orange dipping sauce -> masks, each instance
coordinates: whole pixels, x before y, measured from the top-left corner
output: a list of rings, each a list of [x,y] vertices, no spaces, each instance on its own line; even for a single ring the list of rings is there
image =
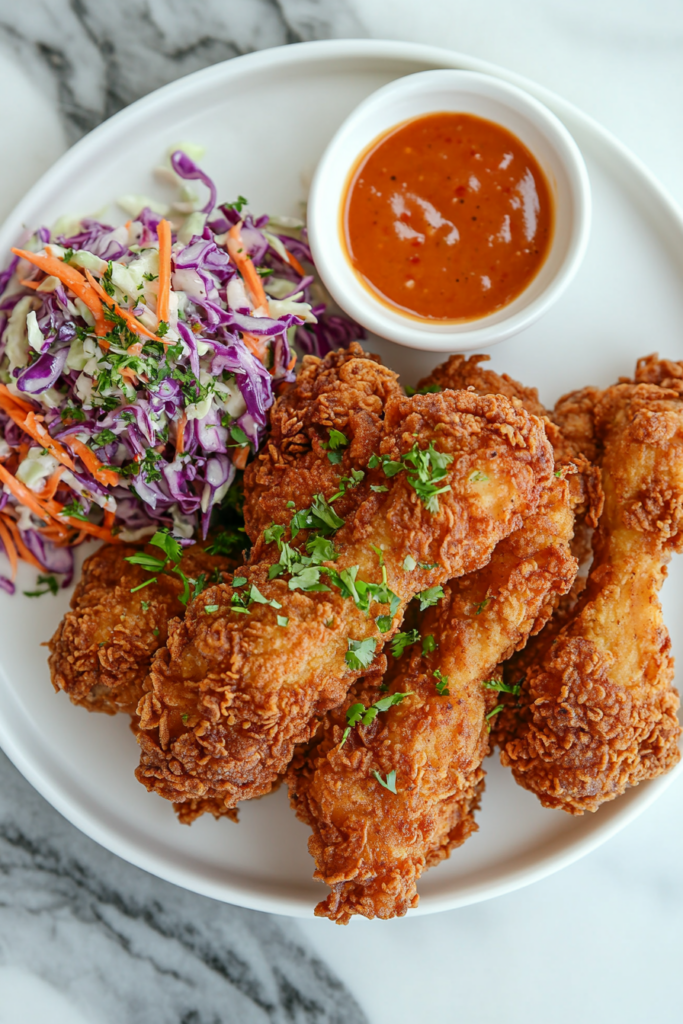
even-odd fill
[[[360,159],[349,180],[343,210],[343,232],[349,260],[362,281],[385,303],[419,319],[459,321],[481,318],[509,304],[531,283],[549,251],[553,227],[553,207],[548,183],[536,159],[517,137],[496,123],[468,114],[443,112],[412,119],[378,138]]]

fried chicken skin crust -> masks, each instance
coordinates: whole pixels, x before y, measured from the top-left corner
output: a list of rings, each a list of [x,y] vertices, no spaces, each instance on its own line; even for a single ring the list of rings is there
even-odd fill
[[[142,683],[148,672],[154,652],[166,643],[170,619],[184,614],[184,607],[178,599],[183,589],[180,579],[166,575],[159,576],[158,582],[136,592],[130,592],[150,578],[150,574],[125,559],[141,549],[122,545],[104,545],[85,561],[80,579],[71,600],[71,610],[67,612],[49,643],[49,665],[54,689],[65,692],[73,703],[90,710],[113,714],[122,712],[134,715],[139,701],[143,694]],[[221,573],[230,573],[237,563],[223,557],[209,555],[197,544],[184,551],[181,567],[188,577],[197,578],[202,572],[208,578],[217,571]]]
[[[379,466],[366,474],[367,497],[335,536],[337,571],[358,567],[358,579],[379,583],[382,578],[376,548],[383,549],[387,584],[399,599],[390,632],[381,633],[374,619],[388,611],[386,604],[373,604],[368,615],[334,587],[326,592],[290,590],[285,578],[269,579],[269,568],[279,559],[276,547],[260,539],[244,571],[247,592],[253,584],[267,601],[276,600],[280,609],[256,602],[245,616],[232,611],[233,589],[227,585],[211,588],[189,606],[184,622],[171,623],[167,647],[156,653],[149,678],[149,691],[140,702],[142,756],[137,776],[144,785],[176,803],[222,794],[226,808],[266,792],[291,760],[295,746],[311,738],[314,717],[339,704],[353,681],[362,673],[347,664],[348,640],[374,639],[377,655],[399,625],[406,605],[416,593],[483,566],[498,542],[519,527],[524,516],[533,512],[553,473],[553,454],[542,423],[502,396],[482,397],[463,391],[388,398],[378,454],[397,461],[416,444],[422,451],[433,441],[438,451],[453,455],[437,513],[428,511],[402,471],[388,478]],[[408,554],[418,565],[409,573],[402,566]],[[481,472],[489,478],[485,492],[475,480]],[[278,626],[277,615],[288,619],[287,627]],[[219,608],[208,614],[206,605]]]
[[[425,869],[445,858],[477,828],[474,819],[484,781],[483,760],[490,748],[486,714],[497,702],[496,692],[481,686],[498,664],[545,624],[558,598],[570,588],[577,567],[569,549],[574,527],[575,488],[568,481],[577,468],[566,466],[562,478],[552,477],[536,513],[528,517],[520,529],[498,544],[486,568],[447,583],[441,603],[403,626],[404,630],[417,625],[423,636],[431,634],[439,645],[435,653],[423,655],[418,645],[392,663],[383,680],[376,672],[354,684],[342,706],[328,713],[311,745],[297,755],[287,774],[291,802],[298,816],[314,830],[308,846],[316,862],[316,873],[334,892],[316,908],[316,914],[346,924],[353,914],[385,918],[401,916],[417,903],[416,882]],[[479,395],[504,394],[538,416],[546,415],[535,390],[479,366],[487,357],[454,356],[417,385],[419,389],[438,383],[443,390],[473,388]],[[414,694],[402,704],[390,708],[367,727],[359,726],[341,747],[348,707],[359,701],[369,706],[386,694],[400,691]],[[397,772],[397,795],[388,793],[372,772]],[[435,671],[448,678],[449,697],[437,694]]]
[[[308,846],[317,866],[315,874],[333,890],[314,913],[345,925],[354,914],[385,919],[403,915],[418,903],[417,882],[423,871],[444,859],[475,830],[474,812],[478,807],[485,774],[481,766],[489,749],[488,714],[498,702],[498,693],[481,685],[496,673],[496,666],[546,623],[557,597],[570,588],[578,565],[569,550],[574,522],[569,484],[565,479],[553,478],[545,489],[537,512],[526,518],[522,527],[498,544],[487,567],[447,583],[443,600],[418,617],[419,633],[434,637],[439,647],[424,655],[419,643],[408,648],[384,678],[363,679],[354,685],[343,704],[326,715],[310,748],[291,765],[287,778],[291,801],[298,817],[314,830]],[[343,744],[347,708],[358,701],[368,706],[394,691],[412,694],[377,717],[369,726],[356,726]],[[396,771],[396,794],[383,789],[373,772],[384,778]],[[437,680],[447,678],[448,695],[438,695]]]
[[[365,471],[370,457],[378,451],[383,432],[384,412],[389,399],[402,396],[397,374],[382,365],[378,357],[366,353],[355,341],[346,349],[328,353],[323,359],[305,355],[295,384],[273,404],[269,419],[269,432],[265,445],[246,469],[244,480],[244,514],[247,533],[253,544],[271,523],[288,524],[292,513],[287,503],[293,501],[297,508],[307,507],[317,493],[332,495],[339,489],[339,481],[353,470]],[[367,484],[361,483],[361,489],[351,488],[335,502],[335,509],[342,518],[355,513],[367,491]],[[329,439],[332,428],[344,434],[348,443],[337,449],[332,462],[329,457]]]
[[[544,806],[561,808],[575,815],[594,810],[632,786],[668,771],[679,759],[678,693],[673,687],[673,661],[658,596],[671,554],[683,548],[683,404],[678,391],[651,384],[620,384],[607,389],[594,403],[594,434],[602,450],[602,480],[606,504],[593,538],[594,560],[583,596],[555,636],[543,637],[527,666],[518,707],[505,714],[498,724],[501,761],[510,767],[519,784],[536,793]]]

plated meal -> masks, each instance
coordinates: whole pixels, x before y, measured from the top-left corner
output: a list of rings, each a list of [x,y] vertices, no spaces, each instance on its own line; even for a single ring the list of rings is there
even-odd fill
[[[302,223],[250,216],[244,198],[216,207],[216,190],[191,152],[175,149],[164,172],[182,180],[178,201],[156,212],[143,197],[123,197],[130,219],[119,228],[96,221],[43,228],[22,242],[2,280],[2,541],[10,563],[27,559],[39,569],[36,595],[70,581],[73,547],[93,536],[106,543],[86,560],[69,610],[49,644],[53,685],[87,710],[127,714],[141,751],[136,777],[148,791],[171,802],[181,822],[189,824],[206,813],[237,820],[237,805],[286,784],[294,812],[309,826],[316,876],[332,890],[315,912],[343,924],[355,914],[390,919],[417,905],[417,880],[475,832],[487,754],[498,748],[502,762],[544,805],[580,814],[671,768],[681,756],[670,645],[657,596],[669,557],[683,546],[683,364],[648,356],[607,389],[588,385],[545,410],[533,388],[483,367],[484,356],[452,356],[411,387],[361,345],[363,330],[332,308],[319,284]],[[203,206],[187,187],[196,180],[210,192]]]

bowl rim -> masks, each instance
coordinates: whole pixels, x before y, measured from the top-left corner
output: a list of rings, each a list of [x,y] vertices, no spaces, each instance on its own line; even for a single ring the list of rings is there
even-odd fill
[[[560,119],[543,103],[518,86],[478,71],[443,68],[417,72],[384,85],[362,101],[339,127],[325,149],[314,174],[309,195],[307,223],[310,246],[320,276],[337,305],[369,331],[404,346],[427,351],[468,351],[491,346],[513,336],[534,323],[561,297],[578,271],[588,246],[592,217],[591,188],[587,169],[579,147]],[[348,260],[339,228],[344,192],[355,166],[373,140],[412,118],[406,116],[378,118],[387,122],[369,140],[349,145],[370,119],[392,110],[396,100],[415,98],[445,86],[508,106],[512,113],[527,120],[533,129],[544,137],[564,175],[573,209],[564,241],[565,251],[553,275],[537,296],[524,302],[524,295],[542,272],[559,240],[555,231],[546,259],[522,293],[504,308],[475,320],[458,323],[430,323],[393,310],[364,285]],[[344,183],[332,191],[328,180],[333,176]]]

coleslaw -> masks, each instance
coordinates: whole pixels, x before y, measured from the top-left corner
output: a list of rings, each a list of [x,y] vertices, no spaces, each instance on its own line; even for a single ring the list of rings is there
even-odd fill
[[[40,228],[18,248],[0,279],[0,538],[13,577],[0,576],[0,588],[13,594],[17,562],[23,560],[69,584],[73,573],[73,548],[91,536],[110,542],[142,542],[164,526],[185,545],[206,534],[215,511],[231,503],[240,472],[263,438],[269,408],[279,390],[293,379],[298,355],[323,354],[363,336],[362,327],[328,310],[316,279],[303,223],[290,218],[252,217],[243,198],[216,206],[216,186],[194,161],[191,146],[173,150],[163,174],[179,187],[179,198],[168,207],[135,195],[118,200],[131,219],[117,227],[92,218]],[[209,191],[202,206],[188,182],[198,182]],[[57,590],[53,576],[43,576],[40,593]]]

